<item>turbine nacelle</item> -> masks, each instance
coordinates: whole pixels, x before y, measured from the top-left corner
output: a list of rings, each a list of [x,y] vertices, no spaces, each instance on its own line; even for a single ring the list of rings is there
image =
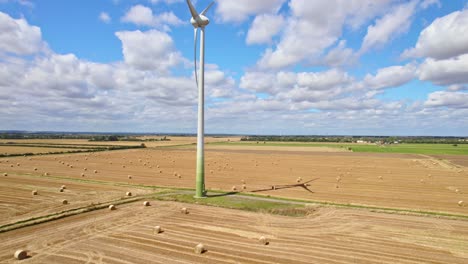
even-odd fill
[[[190,22],[194,27],[195,28],[203,27],[209,24],[210,21],[209,20],[206,16],[202,15],[200,15],[195,18],[193,16],[190,20]]]

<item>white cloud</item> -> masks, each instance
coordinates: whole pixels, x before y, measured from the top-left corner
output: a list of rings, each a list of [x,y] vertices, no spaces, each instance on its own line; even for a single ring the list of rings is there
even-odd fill
[[[316,64],[320,65],[320,62],[325,65],[333,67],[336,67],[355,64],[357,62],[358,58],[357,54],[351,49],[346,47],[346,40],[343,40],[339,41],[337,46],[329,50],[327,54],[322,58],[318,60]]]
[[[219,16],[221,21],[226,22],[242,22],[246,20],[250,15],[254,15],[258,14],[265,13],[275,14],[281,7],[286,0],[258,0],[254,1],[248,0],[239,0],[235,1],[229,0],[218,0],[216,3],[216,12],[217,16]]]
[[[42,39],[41,29],[36,26],[29,25],[27,21],[23,18],[19,19],[15,19],[11,17],[7,14],[0,12],[0,55],[3,53],[10,53],[18,55],[29,55],[40,52],[45,49],[45,45]]]
[[[390,39],[407,32],[411,24],[411,16],[415,13],[417,1],[411,1],[411,2],[397,6],[392,11],[376,21],[375,24],[368,27],[366,36],[364,37],[361,49],[361,52],[365,52],[373,48],[377,47],[382,46],[387,43]]]
[[[105,12],[101,12],[99,15],[99,19],[103,22],[105,23],[109,23],[111,22],[111,18],[109,14]]]
[[[277,15],[263,14],[255,17],[249,30],[247,35],[246,42],[248,44],[267,44],[271,42],[273,37],[279,33],[284,23],[285,23],[283,15]]]
[[[415,47],[404,52],[402,56],[407,58],[410,57],[428,57],[436,59],[445,59],[468,53],[468,9],[457,11],[445,16],[436,19],[427,27],[421,32]]]
[[[378,69],[377,74],[373,75],[367,74],[363,80],[363,84],[366,88],[377,89],[384,89],[398,87],[405,84],[409,82],[415,78],[416,67],[412,64],[408,64],[404,66],[394,66]]]
[[[357,29],[370,19],[383,12],[389,5],[390,1],[377,1],[367,0],[357,1],[339,0],[319,1],[291,0],[289,4],[291,15],[286,18],[286,22],[279,43],[273,48],[268,48],[257,63],[257,66],[262,69],[279,69],[293,65],[305,60],[308,63],[316,63],[327,48],[331,46],[338,41],[344,27],[348,26],[354,29]]]
[[[438,85],[468,84],[468,53],[457,57],[444,60],[435,60],[430,58],[425,60],[419,67],[418,72],[419,79],[426,81],[430,81]]]
[[[454,92],[439,91],[429,94],[427,101],[425,103],[426,106],[433,107],[439,107],[462,108],[468,108],[468,93],[460,92]]]
[[[441,4],[439,0],[423,0],[420,5],[424,9],[426,9],[433,5],[437,5],[440,9],[441,5]]]
[[[173,12],[166,12],[158,14],[153,14],[153,11],[149,8],[142,5],[136,5],[131,7],[129,11],[122,17],[122,21],[136,24],[137,25],[150,26],[154,27],[159,26],[176,25],[180,25],[185,23],[177,17]]]
[[[172,67],[183,62],[183,58],[179,52],[175,50],[173,40],[167,33],[156,30],[151,30],[144,32],[138,30],[136,31],[122,31],[114,33],[121,40],[124,58],[126,63],[141,70],[146,70],[164,72],[168,71]]]

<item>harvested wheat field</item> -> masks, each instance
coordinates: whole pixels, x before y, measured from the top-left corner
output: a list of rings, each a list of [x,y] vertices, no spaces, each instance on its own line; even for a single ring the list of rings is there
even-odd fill
[[[6,176],[0,175],[0,212],[0,229],[6,225],[26,220],[53,214],[69,211],[75,209],[103,203],[124,198],[127,191],[131,191],[136,195],[146,194],[149,190],[140,189],[129,187],[121,187],[109,185],[86,183],[75,182],[45,177],[40,178],[38,177],[11,175]],[[67,200],[67,204],[63,204],[63,200]]]
[[[468,168],[426,156],[411,154],[385,154],[367,153],[283,151],[279,148],[275,151],[219,149],[210,150],[208,145],[206,155],[206,188],[231,191],[235,185],[237,190],[259,194],[326,202],[347,203],[372,206],[455,213],[468,215],[468,207],[459,205],[458,201],[468,201]],[[0,173],[7,173],[13,175],[42,175],[46,172],[55,177],[80,178],[113,182],[146,185],[193,188],[195,180],[195,149],[149,148],[143,149],[102,152],[87,154],[69,154],[45,156],[36,156],[31,159],[24,157],[0,159]],[[316,178],[307,189],[299,187],[271,190],[273,185],[295,184],[299,181],[302,182]]]
[[[468,222],[420,217],[373,213],[359,210],[320,208],[306,217],[286,217],[196,205],[151,201],[152,206],[144,207],[137,203],[122,205],[113,211],[101,210],[78,215],[48,223],[0,234],[0,239],[3,243],[0,253],[0,259],[5,263],[16,263],[13,257],[15,250],[21,248],[27,250],[30,256],[24,263],[466,263],[468,259]],[[203,244],[206,250],[203,254],[195,254],[194,249],[199,243]],[[189,207],[190,214],[181,214],[179,210],[185,206]],[[258,241],[263,235],[269,243],[265,245]],[[155,226],[159,226],[162,232],[155,232]]]

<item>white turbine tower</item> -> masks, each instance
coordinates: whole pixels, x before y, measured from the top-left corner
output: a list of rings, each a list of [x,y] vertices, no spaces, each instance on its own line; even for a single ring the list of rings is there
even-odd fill
[[[195,77],[199,92],[198,105],[198,120],[197,143],[197,154],[196,185],[196,192],[195,197],[200,198],[205,197],[204,168],[204,62],[205,40],[205,26],[209,25],[209,20],[205,15],[214,2],[210,3],[199,15],[190,0],[186,0],[192,16],[190,21],[194,28],[194,55]],[[198,29],[200,29],[200,76],[197,76],[196,54]]]

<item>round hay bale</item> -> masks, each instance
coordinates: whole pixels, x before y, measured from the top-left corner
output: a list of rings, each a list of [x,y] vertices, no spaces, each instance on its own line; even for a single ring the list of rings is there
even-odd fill
[[[420,179],[420,183],[425,183],[424,179]]]
[[[302,182],[302,178],[300,177],[298,177],[296,181],[298,183]]]
[[[64,189],[62,188],[60,188],[59,192],[64,192]]]
[[[245,184],[243,184],[242,187],[243,190],[246,190],[247,188]]]
[[[183,207],[185,208],[181,208],[181,213],[184,214],[188,214],[189,213],[187,208]]]
[[[176,172],[174,172],[174,176],[178,176],[178,173]]]
[[[458,205],[462,207],[463,205],[464,207],[464,201],[460,200],[458,203]]]
[[[246,184],[245,180],[241,180],[242,185],[243,184]]]
[[[459,189],[455,189],[455,191],[457,194],[460,193]]]
[[[268,239],[266,237],[262,236],[259,238],[259,243],[263,245],[268,245],[269,243]]]
[[[127,166],[123,165],[122,164],[122,168],[125,168]]]
[[[132,193],[130,192],[126,192],[126,196],[132,196]]]
[[[12,165],[11,163],[10,167],[14,167],[13,163]]]
[[[99,172],[96,170],[94,170],[95,175],[97,173]]]
[[[200,243],[201,244],[198,244],[195,248],[194,252],[197,254],[204,254],[202,253],[206,252],[205,246],[204,245]]]
[[[3,173],[3,177],[4,175],[5,177],[9,175],[7,173]]]
[[[18,166],[20,166],[20,163],[15,164]]]
[[[130,175],[128,175],[128,179],[132,179],[132,176]]]
[[[65,198],[63,201],[62,199],[62,204],[65,205],[69,204],[68,203],[68,202]]]
[[[116,209],[115,205],[111,204],[111,206],[110,204],[108,208],[110,209],[108,210],[112,210],[111,211]]]
[[[66,185],[62,185],[61,187],[62,189],[66,189]]]
[[[85,174],[83,173],[81,173],[81,177],[85,177]]]
[[[149,201],[144,201],[143,204],[145,206],[150,206],[151,205]]]
[[[15,259],[20,260],[22,260],[28,258],[28,256],[27,251],[20,249],[18,250],[14,253],[14,255]]]
[[[383,176],[379,176],[379,179],[382,180],[383,178]]]
[[[87,168],[85,166],[84,171],[87,171]]]
[[[162,174],[162,170],[160,170],[159,173]]]
[[[34,170],[35,171],[39,170],[35,167]]]
[[[232,188],[232,191],[236,191],[237,189],[236,185],[235,187],[234,185]]]
[[[50,173],[46,172],[45,171],[44,176],[48,176],[49,174]]]
[[[73,168],[73,165],[70,165],[70,168]]]
[[[37,195],[38,193],[38,191],[37,190],[33,190],[32,193],[32,195]]]
[[[159,226],[155,226],[154,229],[154,234],[158,234],[162,232],[162,228]]]
[[[210,170],[210,173],[213,174],[215,172],[212,170]]]

